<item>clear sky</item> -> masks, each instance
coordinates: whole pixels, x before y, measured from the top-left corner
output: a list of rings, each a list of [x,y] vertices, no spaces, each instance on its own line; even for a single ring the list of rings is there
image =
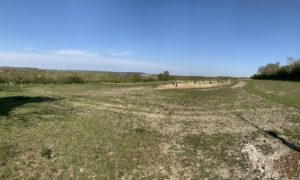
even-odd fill
[[[171,74],[188,75],[200,75],[215,76],[219,75],[242,76],[249,76],[256,72],[257,68],[270,62],[279,62],[285,65],[287,56],[299,57],[300,47],[300,0],[0,0],[0,66],[16,66],[61,69],[103,70],[116,71],[134,71],[156,73],[165,70],[170,70]]]

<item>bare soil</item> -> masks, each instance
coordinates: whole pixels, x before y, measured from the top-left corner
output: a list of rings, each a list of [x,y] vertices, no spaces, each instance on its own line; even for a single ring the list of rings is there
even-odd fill
[[[208,80],[206,81],[180,81],[178,82],[174,81],[173,83],[169,84],[161,85],[155,89],[199,89],[212,88],[219,87],[231,84],[231,80]]]

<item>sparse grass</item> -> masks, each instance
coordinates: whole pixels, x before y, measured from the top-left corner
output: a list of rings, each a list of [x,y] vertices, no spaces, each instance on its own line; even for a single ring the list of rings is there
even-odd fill
[[[296,141],[300,142],[300,135],[299,131],[300,133],[300,128],[299,126],[295,126],[295,127],[287,129],[288,128],[284,129],[283,130],[283,135],[287,136],[294,140],[298,140]]]
[[[270,127],[276,129],[280,129],[283,134],[298,141],[296,136],[299,130],[290,126],[298,123],[300,111],[294,110],[291,117],[287,108],[274,106],[274,104],[246,93],[241,89],[233,89],[228,87],[206,90],[155,90],[159,83],[111,84],[98,84],[34,85],[30,84],[24,85],[21,89],[20,85],[0,86],[0,179],[22,179],[26,178],[39,179],[118,179],[122,178],[127,179],[167,179],[201,179],[206,178],[217,179],[258,177],[250,169],[250,164],[241,151],[246,142],[255,144],[258,137],[270,138],[259,134],[257,130],[238,120],[234,114],[236,110],[262,128]],[[270,153],[280,148],[280,144],[275,147],[267,141],[265,145],[256,146],[264,151],[270,149]],[[292,132],[285,131],[282,125],[287,118],[291,124],[286,125]],[[257,119],[256,116],[263,116],[266,120]],[[256,110],[265,108],[266,112]],[[273,115],[279,111],[281,116]],[[266,121],[275,118],[274,122]],[[248,107],[244,104],[253,104]]]
[[[202,103],[208,101],[214,101],[219,103],[222,102],[234,101],[237,97],[234,91],[229,88],[220,88],[218,89],[209,90],[203,89],[205,90],[200,89],[196,89],[176,90],[163,90],[161,91],[163,95],[167,97],[169,99],[178,102],[189,102],[193,103],[197,102]]]
[[[295,123],[300,123],[300,117],[298,116],[292,116],[292,119],[291,117],[290,122]]]
[[[202,135],[190,135],[184,138],[184,142],[191,146],[192,148],[195,152],[199,150],[202,151],[203,155],[207,158],[211,158],[215,159],[218,163],[222,164],[224,163],[229,165],[230,166],[236,163],[237,157],[231,157],[231,155],[227,153],[235,149],[240,149],[240,147],[236,147],[234,146],[239,146],[238,139],[239,135],[218,134],[210,135],[200,134]]]

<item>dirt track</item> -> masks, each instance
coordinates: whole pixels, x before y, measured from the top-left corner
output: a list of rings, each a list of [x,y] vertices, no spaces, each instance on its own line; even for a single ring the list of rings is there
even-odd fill
[[[235,89],[233,88],[240,88],[244,87],[247,83],[244,81],[239,81],[237,84],[231,87],[231,88]]]

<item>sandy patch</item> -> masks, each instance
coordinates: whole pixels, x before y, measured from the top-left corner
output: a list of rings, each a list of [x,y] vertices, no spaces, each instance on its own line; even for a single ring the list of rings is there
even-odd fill
[[[156,88],[157,89],[185,89],[202,88],[210,88],[224,86],[232,83],[230,79],[228,80],[219,80],[201,81],[196,81],[192,82],[186,81],[178,82],[174,81],[174,82],[170,84],[162,85]]]
[[[255,170],[257,170],[264,174],[264,178],[270,179],[271,178],[277,179],[281,176],[280,175],[275,168],[276,160],[278,160],[283,154],[281,153],[282,151],[277,152],[277,151],[270,155],[266,155],[262,153],[260,149],[257,149],[253,144],[247,143],[242,150],[242,153],[244,153],[248,154],[249,159],[252,165],[252,169]]]

